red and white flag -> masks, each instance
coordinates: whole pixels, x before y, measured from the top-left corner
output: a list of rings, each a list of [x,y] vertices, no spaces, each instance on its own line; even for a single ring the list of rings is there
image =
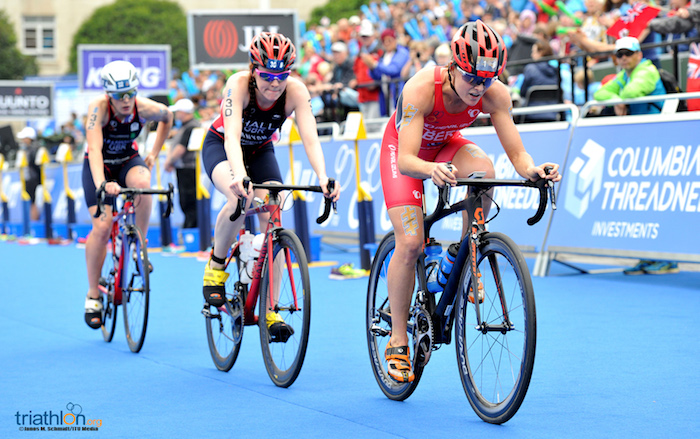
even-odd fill
[[[606,34],[616,39],[628,36],[633,37],[638,37],[652,19],[656,17],[661,10],[643,3],[636,3],[606,31]]]

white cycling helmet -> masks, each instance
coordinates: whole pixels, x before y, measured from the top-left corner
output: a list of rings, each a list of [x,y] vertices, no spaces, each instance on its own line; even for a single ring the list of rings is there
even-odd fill
[[[101,75],[104,90],[109,93],[117,92],[121,92],[133,89],[139,86],[139,81],[138,74],[135,67],[128,61],[119,60],[108,63],[102,68]]]

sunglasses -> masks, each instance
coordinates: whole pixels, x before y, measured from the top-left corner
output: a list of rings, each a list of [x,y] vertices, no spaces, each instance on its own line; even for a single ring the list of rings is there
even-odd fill
[[[637,52],[625,49],[624,49],[617,51],[615,54],[616,58],[621,58],[624,56],[630,57],[636,53]]]
[[[266,72],[261,71],[258,69],[254,69],[262,79],[267,82],[273,82],[275,79],[281,82],[285,81],[288,77],[292,71],[285,71],[277,74]]]
[[[124,97],[127,97],[129,99],[134,98],[137,94],[137,89],[133,89],[128,91],[122,92],[108,93],[108,95],[112,98],[116,100],[123,100]]]
[[[462,76],[464,80],[471,85],[474,86],[482,85],[483,83],[484,88],[489,88],[497,79],[497,77],[493,77],[487,78],[479,76],[469,73],[463,71],[459,66],[455,64],[457,70]]]

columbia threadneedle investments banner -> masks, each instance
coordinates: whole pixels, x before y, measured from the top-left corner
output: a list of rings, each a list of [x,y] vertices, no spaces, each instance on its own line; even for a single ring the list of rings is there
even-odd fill
[[[697,254],[700,247],[700,234],[696,232],[700,210],[700,142],[697,137],[698,120],[674,120],[658,121],[664,116],[656,116],[656,122],[602,125],[577,126],[575,130],[560,193],[560,209],[555,216],[548,238],[548,246],[558,246],[597,250],[644,251]],[[692,113],[680,113],[672,116],[697,117]]]

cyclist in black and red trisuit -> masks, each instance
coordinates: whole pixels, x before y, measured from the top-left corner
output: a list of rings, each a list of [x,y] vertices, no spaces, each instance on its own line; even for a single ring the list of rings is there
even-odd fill
[[[82,178],[85,200],[92,219],[92,229],[86,241],[86,260],[89,287],[85,304],[85,322],[95,330],[102,325],[102,299],[97,286],[106,254],[106,245],[109,240],[112,223],[112,208],[110,202],[106,203],[105,209],[99,218],[93,218],[97,208],[96,189],[106,181],[105,190],[111,196],[118,195],[121,187],[151,188],[151,169],[172,126],[173,116],[166,106],[145,97],[136,96],[139,80],[136,68],[128,61],[113,61],[103,67],[101,77],[105,94],[90,103],[87,116],[86,133],[87,144],[83,168]],[[151,121],[158,122],[154,146],[145,159],[139,155],[138,146],[135,141],[144,126]],[[152,202],[150,195],[142,195],[136,199],[136,224],[146,237]]]
[[[282,176],[274,154],[272,134],[280,128],[289,115],[294,114],[308,159],[318,178],[325,196],[337,201],[340,191],[340,185],[336,185],[332,194],[327,191],[328,177],[326,173],[324,158],[318,136],[315,118],[312,113],[309,92],[302,81],[289,76],[296,57],[296,50],[290,39],[281,34],[263,32],[254,37],[249,49],[250,69],[231,75],[224,88],[220,114],[207,132],[202,149],[202,160],[207,173],[215,186],[227,199],[216,220],[212,256],[205,268],[203,284],[204,299],[213,306],[222,306],[225,300],[224,284],[229,274],[223,270],[228,250],[234,242],[244,221],[243,215],[232,223],[229,218],[236,210],[239,198],[245,197],[252,201],[253,191],[245,191],[242,180],[248,176],[253,183],[282,183]],[[275,312],[266,317],[271,332],[279,332],[284,340],[293,332]],[[262,198],[266,191],[257,190],[255,195]],[[265,224],[267,219],[263,218],[259,224]]]

